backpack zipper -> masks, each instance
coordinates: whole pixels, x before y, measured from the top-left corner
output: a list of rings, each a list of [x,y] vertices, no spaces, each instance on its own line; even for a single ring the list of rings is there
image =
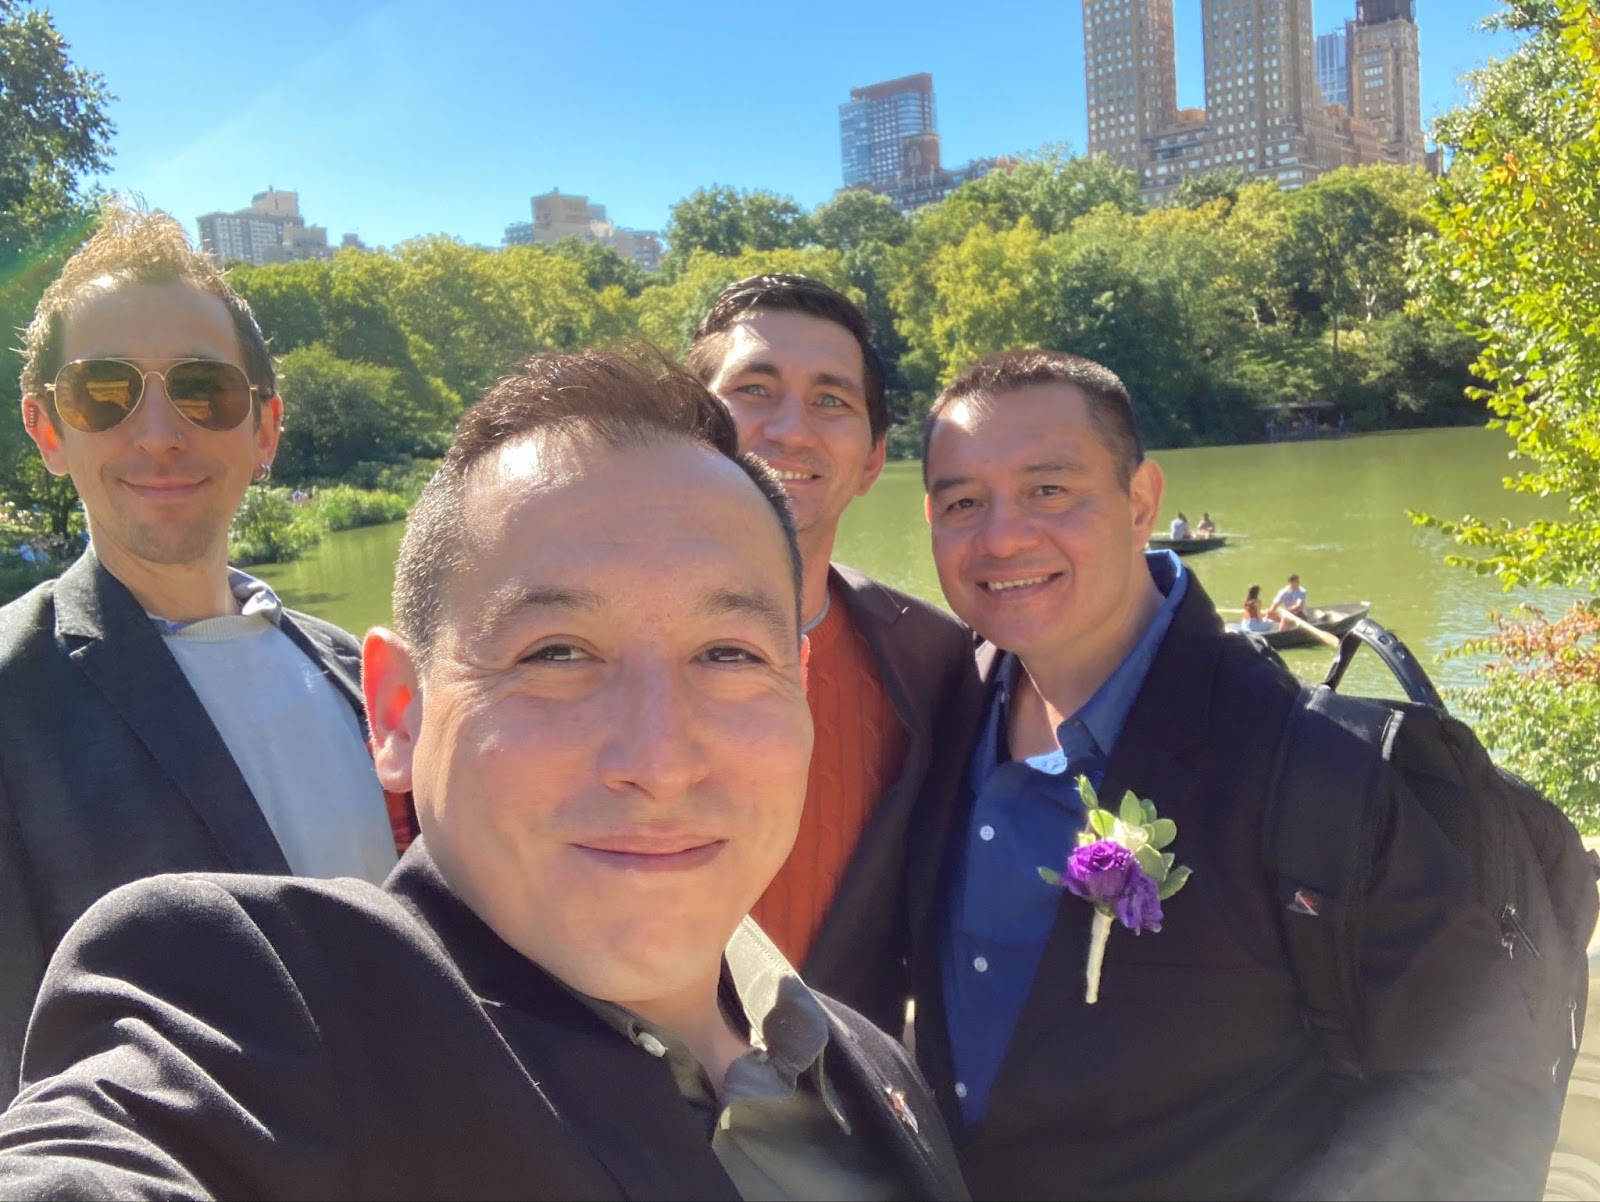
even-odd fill
[[[1518,919],[1516,906],[1510,902],[1503,906],[1500,916],[1501,941],[1509,956],[1514,958],[1516,941],[1520,941],[1535,958],[1542,959],[1540,952]]]

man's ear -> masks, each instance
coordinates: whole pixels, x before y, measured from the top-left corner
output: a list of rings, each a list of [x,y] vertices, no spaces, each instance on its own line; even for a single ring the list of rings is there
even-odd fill
[[[1129,493],[1132,506],[1135,529],[1141,545],[1147,540],[1156,523],[1164,493],[1164,475],[1158,464],[1152,460],[1146,459],[1135,469],[1130,480]]]
[[[262,402],[260,419],[256,433],[257,445],[256,450],[259,463],[270,465],[275,458],[282,427],[283,405],[281,397],[275,394]]]
[[[25,430],[37,447],[48,471],[57,476],[66,476],[68,472],[62,435],[55,425],[43,401],[38,396],[28,395],[21,399],[21,414]]]
[[[886,463],[887,435],[876,442],[862,471],[861,480],[856,496],[864,495],[868,492],[879,477]]]
[[[413,788],[413,762],[422,716],[421,690],[412,653],[403,640],[389,629],[373,628],[364,639],[362,658],[362,686],[371,735],[376,774],[386,791],[404,794]]]

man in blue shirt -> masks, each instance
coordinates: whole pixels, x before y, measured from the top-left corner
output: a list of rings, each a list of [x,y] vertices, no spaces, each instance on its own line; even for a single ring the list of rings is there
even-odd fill
[[[912,848],[911,906],[918,1057],[955,1130],[974,1197],[1518,1196],[1536,1190],[1514,1117],[1539,1083],[1495,1047],[1516,999],[1493,916],[1470,895],[1458,855],[1397,777],[1386,777],[1387,823],[1377,835],[1359,971],[1364,1011],[1362,1084],[1346,1089],[1303,1020],[1294,975],[1284,955],[1278,902],[1263,866],[1262,826],[1277,740],[1298,686],[1280,664],[1224,628],[1198,579],[1171,554],[1143,551],[1162,504],[1162,471],[1144,456],[1126,387],[1105,367],[1059,352],[1014,351],[979,362],[934,402],[925,431],[924,467],[934,558],[950,607],[985,639],[978,662],[990,691],[973,744],[964,799]],[[1084,825],[1081,777],[1114,812],[1126,791],[1151,802],[1178,830],[1168,850],[1194,874],[1143,935],[1112,928],[1094,1002],[1085,999],[1093,906],[1042,879],[1040,867],[1060,873]]]

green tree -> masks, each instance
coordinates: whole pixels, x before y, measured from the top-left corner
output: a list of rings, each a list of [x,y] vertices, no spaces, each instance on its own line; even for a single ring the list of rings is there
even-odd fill
[[[812,213],[811,222],[817,243],[823,247],[846,252],[865,248],[900,246],[910,237],[910,223],[885,196],[858,189],[841,190]]]
[[[1072,156],[1062,146],[1052,146],[1025,158],[1010,170],[996,170],[961,186],[954,195],[991,211],[998,227],[1015,225],[1025,216],[1044,235],[1065,231],[1080,217],[1106,204],[1130,214],[1144,211],[1136,173],[1103,156]]]
[[[859,303],[865,299],[850,283],[841,254],[816,247],[745,252],[728,258],[699,251],[688,258],[673,279],[648,288],[637,300],[638,332],[668,353],[680,355],[687,349],[692,331],[718,294],[729,284],[752,275],[776,272],[790,272],[810,276],[846,293]]]
[[[328,341],[329,333],[326,311],[332,273],[338,270],[334,263],[323,260],[307,260],[260,267],[244,264],[233,267],[229,276],[230,284],[248,300],[259,325],[268,338],[270,351],[279,355],[315,343]]]
[[[633,260],[622,256],[613,247],[569,237],[550,244],[549,251],[573,260],[583,267],[589,287],[597,294],[611,287],[621,287],[629,297],[637,297],[652,281],[651,274]]]
[[[766,251],[800,247],[812,240],[811,222],[795,200],[764,190],[742,191],[730,187],[714,185],[697,191],[672,207],[666,235],[670,248],[664,268],[671,277],[684,267],[696,251],[730,259],[747,250]]]
[[[1334,359],[1338,357],[1341,322],[1370,321],[1381,313],[1397,311],[1404,305],[1407,286],[1405,264],[1410,243],[1428,228],[1421,211],[1429,183],[1421,169],[1374,166],[1340,169],[1319,178],[1290,195],[1286,208],[1289,232],[1284,269],[1292,285],[1300,291],[1308,309],[1319,314],[1330,324]]]
[[[101,76],[70,64],[67,46],[45,10],[22,6],[14,0],[0,0],[0,271],[64,224],[79,221],[83,214],[82,180],[105,167],[114,128],[105,110],[112,99]]]
[[[114,128],[105,111],[112,99],[101,77],[71,64],[67,47],[46,11],[0,0],[0,330],[12,336],[0,338],[0,377],[15,382],[22,368],[13,333],[27,325],[40,297],[64,263],[93,230],[96,213],[82,186],[86,178],[105,167]],[[0,408],[0,495],[26,508],[38,508],[52,533],[66,533],[77,507],[77,495],[69,479],[49,476],[18,419],[12,391],[13,404]]]
[[[1600,12],[1593,0],[1561,0],[1556,17],[1544,6],[1516,5],[1511,14],[1533,22],[1533,33],[1512,55],[1476,76],[1474,102],[1440,126],[1451,137],[1456,159],[1430,210],[1439,235],[1422,249],[1427,310],[1458,319],[1482,346],[1474,371],[1488,384],[1483,395],[1527,468],[1506,482],[1514,490],[1563,498],[1568,515],[1517,526],[1474,519],[1442,524],[1473,554],[1458,560],[1513,584],[1552,584],[1592,591],[1600,587],[1600,319],[1600,65]]]
[[[1185,177],[1175,190],[1168,203],[1178,208],[1197,208],[1217,200],[1225,200],[1231,206],[1249,181],[1242,168],[1227,167]]]
[[[960,244],[940,249],[930,266],[930,280],[938,300],[927,326],[906,331],[907,342],[938,364],[938,383],[947,384],[978,358],[1010,348],[1048,343],[1055,330],[1060,283],[1057,272],[1057,259],[1045,238],[1027,217],[999,233],[983,225],[972,230]]]
[[[398,461],[416,449],[415,431],[404,430],[399,421],[406,409],[396,402],[399,374],[391,368],[339,360],[325,344],[315,344],[290,351],[279,360],[279,384],[285,407],[285,421],[274,469],[276,479],[292,483],[341,480],[361,461]]]

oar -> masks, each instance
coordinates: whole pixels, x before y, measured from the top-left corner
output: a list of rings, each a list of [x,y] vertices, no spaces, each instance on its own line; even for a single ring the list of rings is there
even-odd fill
[[[1330,646],[1336,648],[1340,647],[1340,640],[1335,636],[1305,620],[1293,613],[1286,610],[1280,610],[1280,615],[1286,618],[1294,624],[1302,627],[1318,639]],[[1218,606],[1217,611],[1222,614],[1236,614],[1243,615],[1246,611],[1238,608]]]
[[[1322,642],[1333,648],[1337,649],[1342,645],[1337,637],[1305,620],[1298,615],[1283,608],[1278,614],[1310,633]]]

